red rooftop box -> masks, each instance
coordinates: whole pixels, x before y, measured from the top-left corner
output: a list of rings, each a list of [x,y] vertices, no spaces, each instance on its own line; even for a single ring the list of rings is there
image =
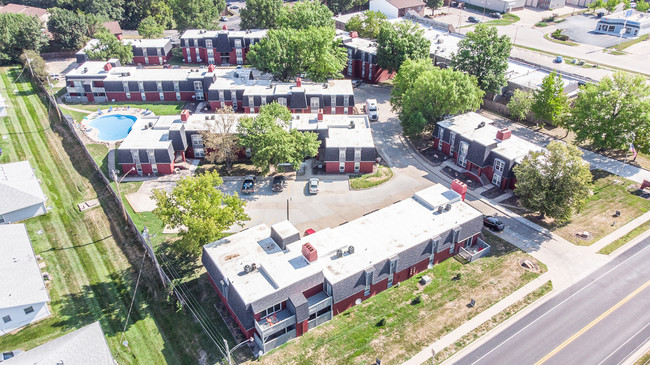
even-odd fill
[[[463,182],[457,179],[456,179],[452,181],[451,188],[454,191],[460,194],[463,202],[465,199],[466,194],[467,190],[467,185]]]
[[[308,242],[302,245],[302,253],[305,258],[310,262],[316,261],[318,256],[317,255],[317,250]]]

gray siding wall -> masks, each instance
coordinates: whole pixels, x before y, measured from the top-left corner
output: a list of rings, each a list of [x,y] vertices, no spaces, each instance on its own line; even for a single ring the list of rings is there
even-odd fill
[[[2,215],[6,223],[14,223],[40,215],[47,214],[45,203],[41,203],[11,212],[3,214]]]

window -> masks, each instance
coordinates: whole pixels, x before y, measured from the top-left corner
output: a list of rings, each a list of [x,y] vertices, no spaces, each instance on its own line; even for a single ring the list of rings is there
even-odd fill
[[[283,97],[281,97],[277,99],[278,104],[279,104],[286,107],[287,105],[287,99]]]
[[[6,316],[4,316],[3,319],[4,323],[7,323],[11,321],[11,317],[8,315]]]
[[[164,91],[163,90],[162,83],[161,81],[157,81],[157,90],[160,92]]]
[[[130,92],[126,92],[126,97],[127,99],[131,99],[131,95]]]
[[[149,163],[154,164],[156,163],[155,155],[153,151],[148,151],[148,157]]]
[[[146,101],[147,100],[146,98],[146,94],[143,92],[141,92],[141,97],[142,101]]]
[[[224,101],[225,99],[225,95],[223,90],[220,90],[219,93],[219,99],[220,101]]]
[[[242,49],[238,48],[236,50],[236,55],[238,58],[242,57]]]
[[[331,103],[331,107],[336,107],[336,95],[331,95],[330,97]]]
[[[345,162],[340,162],[339,165],[339,171],[340,173],[344,173],[345,171]]]
[[[389,275],[387,287],[391,287],[393,284],[394,276],[394,272],[395,274],[397,264],[397,260],[392,260],[390,261],[389,262]]]
[[[330,283],[326,281],[324,284],[325,288],[325,293],[329,296],[333,295],[332,294],[332,288]]]
[[[236,39],[234,43],[235,43],[235,47],[237,48],[241,48],[242,46],[242,44],[241,39]]]
[[[438,140],[439,138],[438,145],[438,150],[442,150],[442,144],[444,133],[444,128],[440,127],[438,127]]]
[[[279,312],[282,308],[282,307],[281,303],[279,303],[273,306],[272,306],[261,312],[261,314],[260,318],[264,318],[274,313]]]
[[[201,158],[205,157],[205,153],[203,148],[194,148],[194,157],[197,158]]]
[[[174,91],[177,92],[179,91],[179,83],[178,81],[174,81],[173,83],[174,87]]]
[[[139,91],[141,92],[145,91],[144,90],[143,82],[141,81],[138,82]]]
[[[249,96],[248,99],[248,105],[249,107],[253,107],[255,106],[254,101],[254,96]]]
[[[129,89],[128,82],[124,82],[122,83],[123,87],[123,90],[127,92],[129,91]]]
[[[33,306],[28,306],[30,307],[24,308],[24,310],[25,314],[29,314],[34,312],[34,310]]]
[[[460,145],[459,150],[459,154],[465,156],[467,155],[469,144],[466,142],[461,142]]]
[[[339,161],[345,161],[346,159],[346,149],[344,148],[339,148]]]
[[[451,132],[450,135],[450,155],[453,155],[454,146],[455,144],[456,134],[455,132]]]
[[[502,174],[504,170],[505,166],[505,162],[504,161],[499,159],[495,159],[494,162],[494,170],[499,172]]]
[[[267,103],[266,96],[261,96],[260,101],[261,101],[261,105],[266,105]]]
[[[194,81],[194,89],[197,90],[201,90],[203,89],[203,85],[201,81]]]
[[[355,148],[354,153],[354,161],[360,161],[361,159],[361,148]]]
[[[195,146],[199,145],[203,145],[202,138],[203,137],[199,134],[193,134],[191,137],[192,141],[192,144]]]
[[[496,174],[493,174],[492,183],[498,187],[500,187],[501,186],[502,176],[498,174],[494,173]]]
[[[350,96],[346,95],[344,96],[343,97],[344,107],[348,107],[349,105],[349,97]]]
[[[213,44],[211,39],[207,39],[205,40],[206,48],[213,48]]]
[[[372,273],[370,272],[366,272],[365,275],[365,283],[364,296],[368,296],[370,293],[370,289],[372,278]]]
[[[359,172],[360,170],[360,162],[355,162],[354,165],[354,172]]]
[[[176,92],[176,97],[177,101],[180,101],[181,100],[181,96],[180,92]]]
[[[319,98],[317,97],[313,97],[311,98],[310,99],[310,106],[312,110],[312,112],[316,112],[319,108]]]
[[[161,92],[160,91],[159,96],[160,101],[164,101],[165,100],[164,95],[164,94],[165,93]]]

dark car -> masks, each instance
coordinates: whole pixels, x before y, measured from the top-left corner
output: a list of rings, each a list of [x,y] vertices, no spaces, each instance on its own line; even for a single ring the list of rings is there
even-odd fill
[[[493,12],[488,15],[491,17],[497,19],[502,19],[502,14],[498,12]]]
[[[245,176],[243,181],[242,184],[241,192],[245,194],[250,194],[255,192],[256,182],[256,177],[252,175],[247,175],[249,176]]]
[[[472,23],[480,23],[480,20],[475,17],[471,16],[469,18],[468,16],[468,21]]]
[[[497,217],[491,216],[486,216],[483,218],[483,222],[484,226],[493,231],[502,231],[505,227],[505,226]]]
[[[598,18],[602,18],[605,14],[604,12],[598,12],[597,15]]]
[[[230,8],[235,10],[238,9],[239,9],[239,7],[235,5],[233,6],[230,7]]]
[[[272,191],[277,192],[282,192],[283,190],[284,184],[284,180],[285,180],[283,176],[275,176],[272,181]]]
[[[24,351],[20,350],[15,350],[11,351],[3,352],[0,357],[0,362],[5,361],[3,360],[8,360],[22,353]]]

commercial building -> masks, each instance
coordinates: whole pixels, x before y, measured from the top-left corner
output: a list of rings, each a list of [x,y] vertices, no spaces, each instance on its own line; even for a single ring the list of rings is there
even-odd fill
[[[206,131],[237,134],[238,118],[255,116],[251,114],[191,114],[186,110],[179,116],[142,117],[137,120],[129,134],[118,148],[116,160],[121,170],[132,175],[148,175],[171,174],[178,168],[183,168],[187,158],[203,158],[206,152],[201,133]],[[365,115],[327,115],[319,114],[295,114],[289,124],[289,128],[305,132],[313,132],[318,134],[318,139],[322,142],[319,154],[327,172],[334,173],[339,172],[343,173],[354,172],[364,173],[372,172],[376,157],[376,153],[369,122]],[[247,157],[244,149],[239,152],[239,158]],[[220,123],[220,118],[225,118],[229,123]]]
[[[202,260],[214,289],[246,337],[252,337],[260,350],[266,352],[291,339],[299,336],[366,299],[401,282],[466,249],[487,253],[490,247],[478,238],[482,228],[482,214],[463,201],[467,186],[456,180],[452,190],[438,184],[416,193],[412,197],[335,228],[327,228],[302,238],[296,228],[287,220],[270,226],[258,225],[204,246]]]
[[[47,210],[45,205],[47,198],[44,194],[39,182],[28,160],[19,162],[9,163],[0,165],[0,224],[18,222],[33,217],[46,214]]]
[[[152,65],[159,65],[166,64],[170,59],[172,55],[172,44],[170,39],[125,39],[121,41],[127,45],[131,45],[133,53],[133,64]],[[93,48],[99,41],[95,39],[92,39],[86,44],[87,45],[75,54],[77,64],[82,64],[90,59],[85,52]]]
[[[526,5],[526,0],[460,0],[464,3],[483,9],[483,8],[494,11],[502,13],[506,13],[517,10],[522,10]],[[540,2],[549,0],[539,0]]]
[[[0,270],[0,336],[4,335],[51,315],[47,304],[50,300],[43,280],[42,275],[24,224],[0,225]]]
[[[513,135],[509,129],[501,129],[492,125],[493,121],[473,112],[469,112],[438,122],[434,131],[434,148],[451,157],[457,165],[463,168],[465,176],[482,183],[491,183],[501,189],[514,189],[516,180],[513,170],[514,166],[522,161],[524,157],[532,151],[540,151],[544,148]]]
[[[246,55],[251,45],[258,42],[266,36],[266,30],[257,30],[231,31],[224,25],[222,30],[212,31],[196,29],[187,30],[182,34],[180,46],[183,52],[184,63],[197,63],[221,65],[241,65],[245,63],[246,59]]]
[[[32,349],[21,353],[10,359],[4,362],[9,365],[27,364],[78,365],[115,365],[116,363],[109,348],[100,324],[100,322],[95,322],[77,330],[64,335]]]
[[[595,30],[597,33],[608,34],[617,36],[621,35],[626,38],[635,38],[650,33],[650,14],[641,12],[631,9],[630,9],[603,16],[598,22]]]
[[[412,11],[422,16],[424,15],[424,9],[426,5],[423,1],[419,0],[369,0],[369,10],[381,12],[389,19],[399,18],[405,16],[407,12]]]

